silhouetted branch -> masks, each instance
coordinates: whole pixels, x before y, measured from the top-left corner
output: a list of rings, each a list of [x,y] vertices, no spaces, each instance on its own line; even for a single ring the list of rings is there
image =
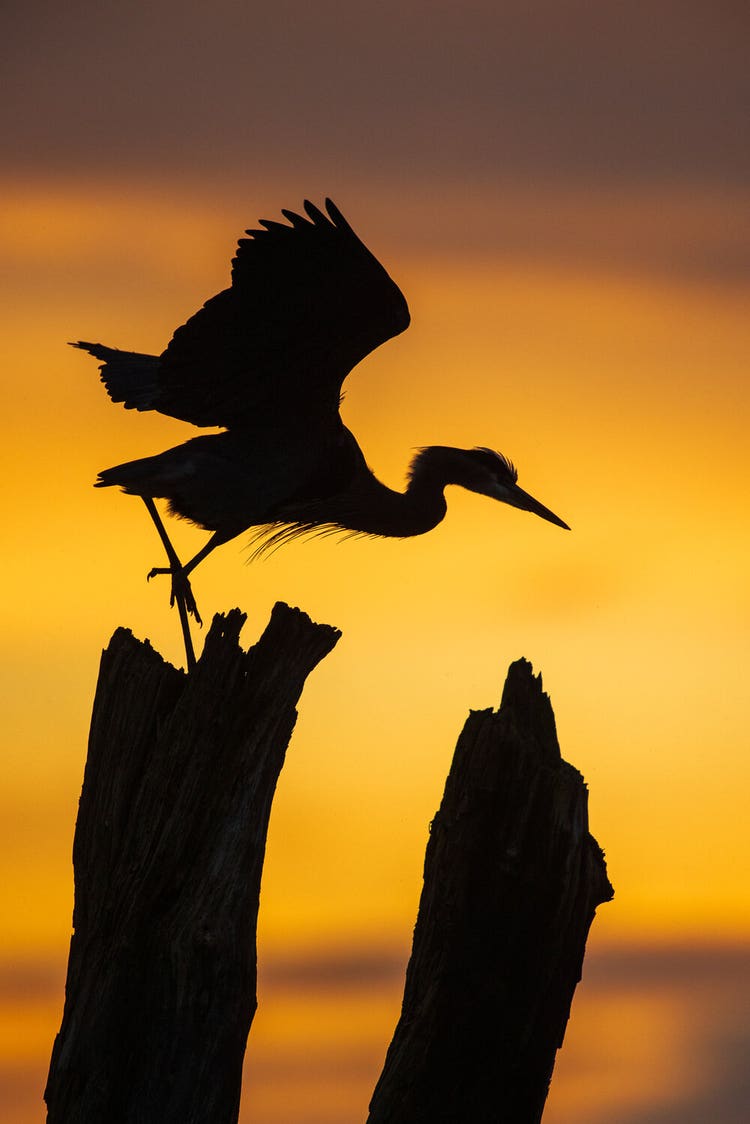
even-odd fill
[[[510,667],[499,711],[472,712],[459,739],[440,809],[433,822],[426,854],[424,884],[407,975],[402,1013],[370,1106],[369,1124],[531,1124],[541,1120],[557,1049],[561,1046],[576,984],[580,978],[587,934],[597,906],[613,897],[600,848],[588,832],[587,791],[580,773],[561,759],[551,704],[527,661],[519,660]]]
[[[167,664],[151,647],[118,628],[102,658],[74,845],[75,903],[63,1022],[55,1043],[45,1096],[50,1124],[94,1124],[143,1121],[164,1124],[232,1124],[237,1121],[243,1054],[256,1003],[256,929],[260,881],[270,808],[306,676],[337,642],[339,632],[279,603],[261,640],[245,654],[237,643],[244,616],[237,610],[215,617],[196,668],[189,676]]]

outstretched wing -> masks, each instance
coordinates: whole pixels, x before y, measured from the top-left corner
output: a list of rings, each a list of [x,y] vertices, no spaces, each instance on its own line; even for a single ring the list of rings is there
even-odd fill
[[[304,217],[284,209],[286,223],[261,220],[260,229],[247,231],[232,262],[232,286],[208,301],[185,325],[177,329],[161,360],[157,410],[197,425],[242,428],[286,425],[338,409],[341,386],[348,372],[372,350],[409,326],[409,311],[401,291],[330,200],[326,200],[327,215],[306,200]]]

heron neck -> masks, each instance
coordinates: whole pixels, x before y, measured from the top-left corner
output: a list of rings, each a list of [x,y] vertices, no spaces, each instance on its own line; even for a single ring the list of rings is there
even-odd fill
[[[408,537],[424,533],[435,527],[445,515],[446,505],[441,486],[428,480],[411,478],[406,492],[397,492],[381,483],[370,470],[359,476],[345,492],[321,505],[321,520],[355,532],[388,537]]]
[[[442,481],[426,477],[412,476],[404,493],[390,491],[388,499],[388,511],[383,513],[391,528],[383,533],[395,536],[408,536],[421,534],[431,530],[441,522],[446,515],[447,505],[443,491],[444,485]]]

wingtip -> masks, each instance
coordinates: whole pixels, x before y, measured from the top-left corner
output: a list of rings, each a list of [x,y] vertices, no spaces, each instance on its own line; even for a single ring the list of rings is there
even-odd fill
[[[326,209],[331,220],[337,228],[351,231],[352,228],[340,210],[330,197],[326,197],[325,202]]]
[[[299,228],[308,226],[307,220],[296,212],[286,208],[282,208],[281,213],[294,228]]]
[[[308,199],[303,200],[303,208],[307,217],[287,208],[281,208],[281,213],[290,225],[286,225],[274,220],[258,219],[258,228],[246,229],[244,233],[251,239],[255,239],[270,232],[297,230],[307,227],[311,224],[328,226],[333,225],[339,229],[351,230],[351,227],[337,206],[330,198],[326,196],[325,203],[327,214],[322,211],[318,206]]]
[[[329,220],[318,207],[309,200],[305,199],[303,205],[306,212],[312,221],[317,224],[322,223],[327,224]]]
[[[281,223],[275,220],[259,219],[258,222],[260,226],[264,228],[264,232],[275,232],[288,231],[291,229],[287,224]]]

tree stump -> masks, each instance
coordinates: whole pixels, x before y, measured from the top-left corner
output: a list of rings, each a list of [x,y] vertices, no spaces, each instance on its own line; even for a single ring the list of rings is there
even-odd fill
[[[236,1124],[245,1044],[256,1006],[256,929],[261,874],[271,801],[296,717],[295,707],[307,675],[334,646],[341,634],[329,626],[313,624],[305,614],[277,603],[264,635],[247,653],[237,642],[245,616],[237,610],[215,617],[196,668],[189,676],[169,665],[151,647],[118,628],[102,658],[74,844],[75,902],[63,1021],[54,1046],[46,1092],[49,1124]]]
[[[340,633],[278,604],[260,641],[245,654],[237,643],[244,616],[237,610],[215,618],[196,669],[188,677],[120,628],[102,657],[74,846],[75,906],[63,1021],[54,1046],[47,1088],[48,1124],[237,1124],[245,1043],[256,1006],[256,932],[261,873],[271,804],[306,676],[335,645]],[[499,711],[472,712],[462,732],[427,848],[424,884],[400,1019],[370,1106],[369,1124],[535,1124],[539,1122],[582,965],[586,938],[597,905],[613,897],[601,850],[588,832],[586,788],[579,773],[561,759],[551,705],[525,659],[511,665]]]
[[[499,711],[471,712],[459,739],[440,809],[432,824],[426,855],[423,889],[407,973],[402,1012],[370,1105],[368,1124],[536,1124],[541,1119],[557,1050],[561,1046],[574,991],[581,974],[586,938],[597,906],[613,897],[601,849],[588,832],[587,791],[582,776],[561,758],[551,704],[527,660],[511,664]]]

